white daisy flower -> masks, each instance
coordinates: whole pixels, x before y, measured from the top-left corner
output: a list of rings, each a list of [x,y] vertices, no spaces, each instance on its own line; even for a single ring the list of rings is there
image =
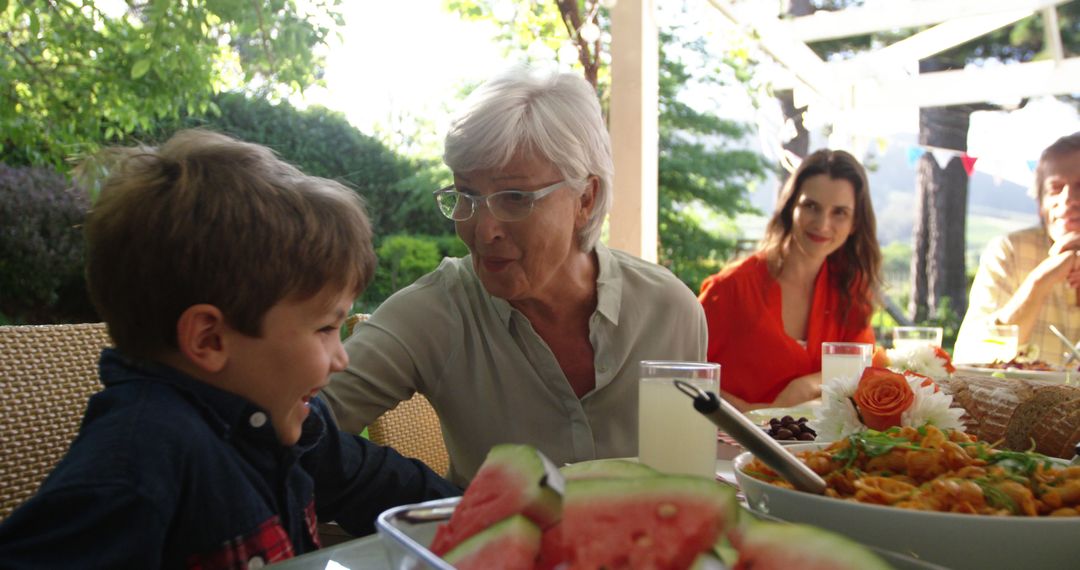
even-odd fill
[[[939,357],[932,346],[923,345],[899,349],[890,349],[885,352],[890,361],[889,368],[902,373],[905,369],[934,378],[943,378],[949,375],[946,369],[944,360]]]
[[[811,426],[817,433],[818,441],[834,441],[853,433],[866,429],[859,420],[857,412],[851,399],[859,382],[859,376],[839,376],[824,383],[822,387],[822,408],[815,414],[821,419],[810,422]]]
[[[915,395],[912,405],[902,413],[901,418],[902,425],[920,427],[930,423],[943,430],[951,430],[965,431],[960,419],[964,412],[961,408],[951,408],[952,396],[939,391],[935,392],[935,385],[921,386],[922,379],[909,377],[908,380]]]

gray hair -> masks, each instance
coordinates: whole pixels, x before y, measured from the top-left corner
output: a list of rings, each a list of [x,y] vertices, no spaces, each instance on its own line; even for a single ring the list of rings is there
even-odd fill
[[[578,236],[580,249],[587,252],[594,249],[612,201],[613,166],[610,139],[595,90],[581,75],[569,72],[539,72],[523,66],[518,66],[484,83],[469,96],[462,109],[453,119],[445,139],[443,160],[450,169],[456,172],[503,168],[518,152],[531,153],[552,163],[569,183],[575,183],[580,192],[587,177],[594,175],[599,178],[599,192],[589,219]]]

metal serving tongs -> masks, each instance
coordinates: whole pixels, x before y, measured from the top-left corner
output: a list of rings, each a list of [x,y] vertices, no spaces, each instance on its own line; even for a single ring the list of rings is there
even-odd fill
[[[1069,351],[1069,356],[1065,363],[1075,360],[1080,361],[1080,350],[1054,325],[1050,323],[1049,328],[1052,333],[1068,347]]]
[[[675,380],[676,388],[693,399],[694,408],[731,436],[754,455],[799,490],[816,494],[823,494],[827,486],[825,481],[801,461],[754,424],[729,403],[717,397],[715,393],[705,391],[684,381]]]

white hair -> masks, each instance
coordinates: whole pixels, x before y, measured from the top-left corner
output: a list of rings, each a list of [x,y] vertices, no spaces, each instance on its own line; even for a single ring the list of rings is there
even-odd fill
[[[595,175],[599,180],[599,190],[589,219],[578,235],[582,251],[592,251],[600,235],[603,222],[611,206],[612,196],[613,167],[610,139],[595,90],[581,75],[569,72],[539,72],[524,66],[518,66],[484,83],[469,96],[462,109],[453,119],[445,139],[443,160],[452,171],[462,172],[505,167],[518,152],[531,153],[552,163],[567,181],[582,190],[588,177]]]

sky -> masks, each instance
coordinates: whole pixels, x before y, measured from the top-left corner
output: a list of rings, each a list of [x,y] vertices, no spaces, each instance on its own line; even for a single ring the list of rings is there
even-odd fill
[[[437,122],[448,114],[443,106],[453,101],[461,86],[483,80],[508,65],[494,39],[496,28],[487,22],[468,22],[444,10],[442,0],[351,0],[342,6],[346,22],[342,44],[332,46],[327,58],[326,88],[309,89],[302,100],[308,104],[319,104],[345,113],[352,124],[365,133],[372,134],[376,125],[390,123],[396,114],[404,113],[431,118]]]

